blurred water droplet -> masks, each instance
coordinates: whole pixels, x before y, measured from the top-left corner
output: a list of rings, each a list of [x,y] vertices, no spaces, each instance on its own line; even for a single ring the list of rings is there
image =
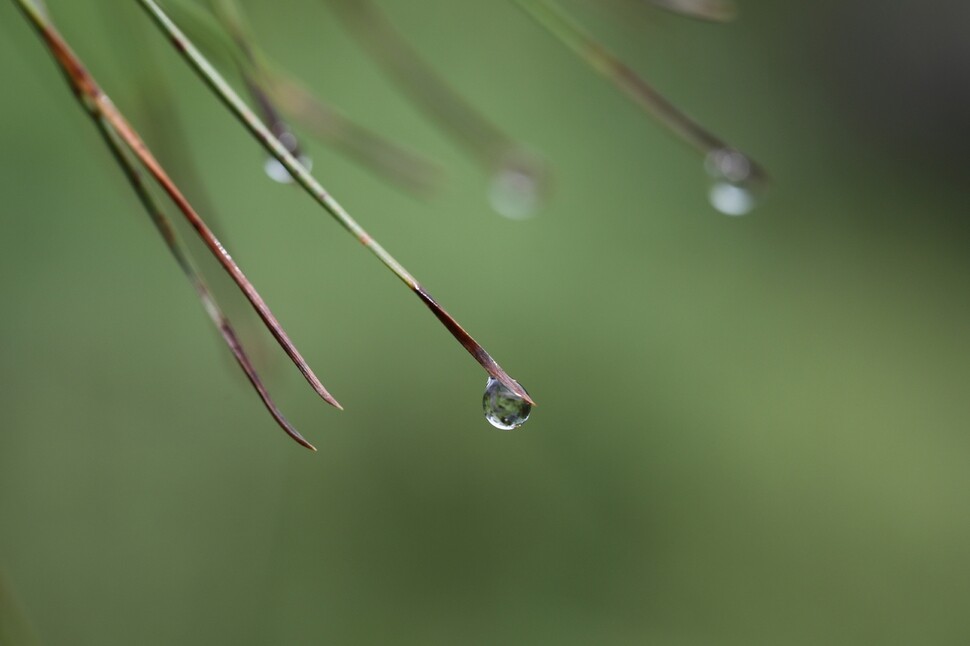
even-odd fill
[[[264,170],[268,177],[277,182],[283,184],[288,184],[294,181],[288,170],[275,157],[268,157],[264,165]],[[298,159],[303,166],[309,171],[312,169],[312,159],[305,155],[301,155]]]
[[[312,159],[305,155],[299,152],[299,144],[294,134],[287,131],[285,131],[277,135],[279,141],[287,150],[291,155],[296,155],[301,164],[309,171],[312,169]],[[268,157],[264,165],[264,172],[273,180],[282,184],[288,184],[293,182],[294,180],[284,165],[274,157]]]
[[[757,205],[757,200],[752,191],[742,186],[726,182],[714,182],[709,191],[709,200],[713,207],[725,215],[734,216],[743,216],[750,212]]]
[[[705,160],[705,169],[713,180],[708,196],[713,207],[725,215],[734,216],[742,216],[753,210],[759,201],[760,179],[754,175],[752,163],[748,157],[736,150],[726,148],[711,152]]]
[[[491,178],[488,190],[488,199],[494,211],[507,218],[517,220],[531,218],[541,208],[548,189],[548,171],[545,163],[540,155],[527,147],[517,144],[509,147],[495,157],[494,173]]]
[[[540,197],[540,189],[536,178],[531,174],[523,169],[512,167],[502,167],[492,178],[488,193],[489,201],[493,209],[502,216],[511,219],[525,219],[533,216],[539,207]]]
[[[526,422],[531,412],[532,406],[496,379],[489,376],[483,398],[483,407],[486,418],[491,425],[501,430],[513,430]]]
[[[674,12],[702,19],[722,22],[734,19],[737,12],[735,5],[729,0],[652,0],[653,4]]]

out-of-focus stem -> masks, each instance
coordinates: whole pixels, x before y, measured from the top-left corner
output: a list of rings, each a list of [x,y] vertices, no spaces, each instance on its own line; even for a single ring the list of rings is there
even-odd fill
[[[476,157],[489,167],[493,167],[508,150],[517,147],[516,143],[496,126],[489,121],[456,92],[425,62],[410,45],[391,25],[376,6],[368,0],[329,0],[337,14],[358,42],[396,83],[405,95]]]
[[[283,142],[294,156],[298,158],[303,157],[297,138],[259,82],[259,77],[265,75],[261,62],[254,50],[248,28],[239,8],[233,0],[214,0],[213,4],[217,16],[233,41],[239,56],[238,65],[243,81],[263,120],[275,137]]]
[[[531,211],[548,191],[548,172],[542,160],[525,146],[510,137],[486,118],[439,76],[397,31],[370,0],[328,0],[349,31],[407,97],[437,125],[449,134],[483,165],[487,172],[501,181],[504,176],[521,185],[530,197],[527,211]]]
[[[213,15],[189,0],[172,0],[171,6],[178,20],[187,24],[190,31],[202,38],[208,53],[228,58],[240,68],[248,91],[257,87],[261,96],[252,95],[271,130],[278,131],[273,125],[280,111],[312,137],[344,154],[380,177],[419,196],[427,196],[439,188],[442,178],[441,169],[428,159],[361,125],[309,90],[306,85],[281,70],[246,32],[243,44],[230,35]],[[237,3],[230,3],[223,7],[228,19],[245,26],[245,19]],[[275,115],[268,115],[265,103],[278,107]]]
[[[318,140],[326,142],[363,165],[370,168],[382,176],[419,195],[428,195],[437,188],[441,180],[441,173],[439,167],[426,159],[388,140],[351,120],[335,108],[317,97],[298,81],[279,72],[272,71],[267,73],[263,86],[282,111]]]
[[[675,106],[652,86],[591,36],[577,23],[558,8],[553,0],[516,0],[518,4],[540,24],[596,71],[609,80],[638,105],[678,137],[706,158],[719,152],[733,149]],[[766,175],[760,165],[746,157],[750,166],[747,171],[749,181],[766,181]]]
[[[312,160],[302,152],[299,140],[279,111],[259,80],[259,76],[264,76],[261,58],[257,55],[240,9],[233,0],[212,0],[213,9],[235,45],[236,61],[239,73],[246,88],[264,122],[275,137],[308,169],[312,167]],[[292,183],[292,176],[274,159],[270,157],[265,167],[267,174],[275,181],[283,183]]]
[[[662,9],[696,19],[715,22],[726,22],[734,19],[737,14],[736,5],[730,0],[649,0],[653,4]]]

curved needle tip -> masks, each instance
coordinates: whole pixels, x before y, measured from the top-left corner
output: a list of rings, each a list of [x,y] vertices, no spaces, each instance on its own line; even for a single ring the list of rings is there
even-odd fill
[[[516,380],[512,378],[499,367],[496,365],[490,369],[486,369],[487,374],[501,383],[514,394],[519,397],[532,406],[537,406],[535,401],[523,386],[521,386]]]
[[[415,282],[412,289],[419,298],[462,346],[466,349],[485,371],[489,375],[498,381],[515,394],[533,406],[537,404],[520,384],[510,377],[479,343],[467,333],[455,319],[419,284]]]
[[[284,431],[295,441],[302,446],[314,452],[317,451],[316,447],[308,441],[294,428],[287,422],[277,417],[277,420],[281,425]]]
[[[254,384],[268,410],[273,418],[289,437],[305,448],[315,452],[317,451],[316,447],[306,440],[302,435],[293,425],[289,423],[269,397],[270,396],[258,381]],[[251,378],[254,376],[247,371]]]
[[[319,381],[315,379],[312,383],[314,391],[325,401],[339,410],[344,410],[343,406],[333,397]]]
[[[308,449],[313,452],[317,452],[317,448],[313,445],[308,442],[304,441],[300,442],[298,442],[300,445]]]
[[[510,387],[513,392],[524,400],[532,406],[537,406],[537,403],[535,401],[524,388],[520,385],[515,380],[509,379],[514,386],[514,388]],[[505,380],[500,379],[501,382]],[[507,382],[506,384],[508,387],[509,385]]]

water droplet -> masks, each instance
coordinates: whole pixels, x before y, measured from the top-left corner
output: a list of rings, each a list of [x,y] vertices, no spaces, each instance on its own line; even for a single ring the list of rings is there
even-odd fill
[[[752,211],[759,201],[761,179],[755,175],[753,163],[748,157],[736,150],[726,148],[711,152],[705,160],[705,168],[713,180],[708,196],[713,207],[722,213],[731,216],[742,216]]]
[[[286,167],[278,160],[275,157],[269,156],[264,165],[264,172],[273,180],[282,184],[288,184],[294,181]],[[278,134],[278,140],[291,154],[296,155],[301,164],[309,171],[312,169],[312,159],[305,155],[299,152],[299,144],[295,136],[290,132],[286,131]]]
[[[526,422],[531,412],[532,406],[522,398],[515,394],[495,378],[489,377],[483,397],[483,407],[486,418],[491,425],[501,430],[513,430]]]
[[[757,200],[753,192],[742,186],[723,181],[712,183],[709,192],[709,200],[713,207],[725,215],[734,216],[742,216],[747,214],[757,205]]]
[[[293,178],[283,164],[273,157],[268,157],[264,165],[264,170],[268,177],[277,182],[283,184],[289,184],[293,182]],[[309,171],[312,169],[312,159],[305,155],[301,155],[298,159],[303,166]]]
[[[488,193],[489,201],[494,211],[507,218],[517,220],[532,217],[538,209],[540,198],[540,191],[538,182],[534,176],[526,170],[513,167],[502,167],[492,178]]]
[[[493,210],[507,218],[517,220],[526,219],[533,216],[542,205],[547,189],[547,172],[545,163],[539,155],[527,147],[519,145],[507,149],[497,157],[496,169],[491,179],[488,191],[488,198]]]

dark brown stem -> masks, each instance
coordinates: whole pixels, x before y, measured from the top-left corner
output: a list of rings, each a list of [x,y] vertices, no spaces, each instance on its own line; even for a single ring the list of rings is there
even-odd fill
[[[180,267],[196,291],[208,314],[243,371],[258,394],[267,410],[283,430],[300,445],[315,451],[315,447],[310,443],[288,422],[271,397],[263,384],[228,319],[222,311],[204,280],[194,266],[188,252],[182,245],[171,222],[154,200],[135,165],[126,155],[121,141],[105,120],[100,118],[95,120],[101,134],[122,171]]]

